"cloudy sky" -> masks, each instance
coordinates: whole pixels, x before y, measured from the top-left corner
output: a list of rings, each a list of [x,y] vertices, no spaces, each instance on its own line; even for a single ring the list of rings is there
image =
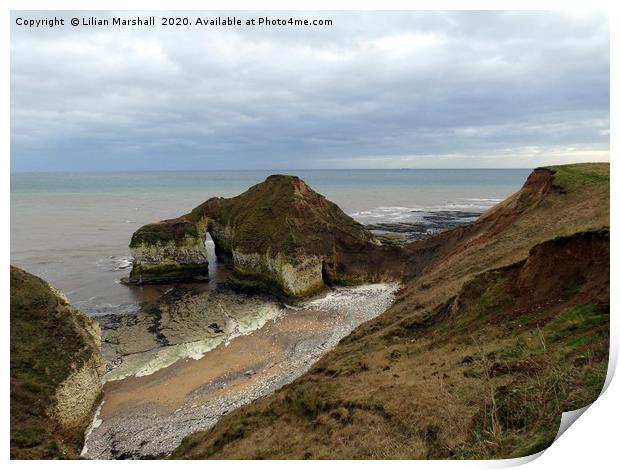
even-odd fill
[[[16,18],[70,17],[136,17],[132,12],[39,14],[14,12],[11,36],[11,159],[13,171],[52,170],[284,169],[323,168],[393,168],[534,167],[542,164],[609,160],[609,29],[605,15],[539,12],[376,12],[268,13],[273,18],[330,18],[334,26],[226,27],[202,26],[176,27],[85,27],[29,28],[15,25]],[[227,13],[183,13],[174,16],[213,18]],[[244,18],[265,17],[265,13],[229,13]]]

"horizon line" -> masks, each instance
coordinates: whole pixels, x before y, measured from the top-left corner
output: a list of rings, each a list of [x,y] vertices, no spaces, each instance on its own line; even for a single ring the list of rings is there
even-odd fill
[[[456,168],[410,168],[406,167],[398,168],[318,168],[288,169],[284,168],[268,169],[181,169],[169,170],[171,169],[143,170],[136,169],[128,170],[115,169],[105,170],[15,170],[11,170],[9,174],[40,173],[115,173],[178,172],[278,172],[315,171],[414,171],[437,170],[529,170],[540,167],[545,167],[545,165],[534,167],[478,167]]]

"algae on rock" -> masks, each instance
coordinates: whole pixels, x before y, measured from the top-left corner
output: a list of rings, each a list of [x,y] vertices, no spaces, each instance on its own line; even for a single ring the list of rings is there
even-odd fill
[[[133,234],[130,245],[130,249],[134,260],[134,264],[128,282],[135,283],[186,282],[196,280],[208,280],[208,263],[205,245],[206,227],[201,224],[182,219],[173,219],[143,226]]]

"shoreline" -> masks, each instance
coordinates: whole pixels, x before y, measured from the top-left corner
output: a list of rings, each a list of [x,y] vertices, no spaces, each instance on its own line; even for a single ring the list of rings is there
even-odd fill
[[[394,295],[400,286],[397,282],[337,288],[323,297],[303,302],[298,306],[285,308],[280,314],[268,319],[257,329],[244,335],[238,335],[208,351],[199,359],[183,358],[148,375],[134,375],[105,383],[104,399],[98,419],[102,422],[93,428],[85,441],[84,457],[98,459],[132,459],[165,457],[191,432],[207,429],[215,424],[221,416],[236,408],[266,395],[291,382],[305,372],[357,326],[383,313],[393,303]]]

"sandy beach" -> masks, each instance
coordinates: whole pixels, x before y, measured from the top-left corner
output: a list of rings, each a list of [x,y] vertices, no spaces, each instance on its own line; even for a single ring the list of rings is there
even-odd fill
[[[372,284],[362,286],[338,288],[322,297],[293,307],[286,307],[254,331],[238,335],[208,351],[200,359],[184,358],[146,375],[135,375],[107,382],[104,388],[104,401],[87,438],[83,454],[86,458],[105,459],[127,459],[164,457],[178,445],[183,437],[192,432],[209,428],[224,414],[244,404],[266,395],[292,381],[306,371],[325,353],[360,324],[382,313],[392,303],[398,284]]]

